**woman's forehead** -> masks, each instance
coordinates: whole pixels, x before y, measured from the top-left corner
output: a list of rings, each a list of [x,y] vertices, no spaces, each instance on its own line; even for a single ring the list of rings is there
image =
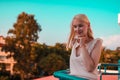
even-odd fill
[[[73,24],[84,24],[85,22],[81,20],[75,19],[73,20]]]
[[[88,23],[90,22],[85,19],[81,19],[75,18],[74,20],[73,18],[72,24],[90,24]]]

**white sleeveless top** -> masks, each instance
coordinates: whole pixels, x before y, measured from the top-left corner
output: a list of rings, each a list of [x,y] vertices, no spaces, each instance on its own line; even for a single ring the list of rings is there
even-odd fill
[[[85,67],[85,64],[84,66],[82,59],[83,61],[82,57],[83,59],[82,55],[81,55],[77,57],[76,56],[76,48],[79,44],[77,42],[73,45],[71,54],[70,59],[70,75],[72,75],[85,78],[91,80],[97,80],[98,75],[97,68],[92,72],[88,72]],[[95,39],[91,41],[86,45],[86,49],[88,50],[89,54],[90,54],[95,45],[97,41],[97,40],[101,40],[102,39],[97,39],[99,38]]]

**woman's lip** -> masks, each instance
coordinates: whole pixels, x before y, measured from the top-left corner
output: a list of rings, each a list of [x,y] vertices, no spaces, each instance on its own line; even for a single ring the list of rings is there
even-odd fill
[[[78,32],[78,34],[82,34],[84,32],[82,31],[80,32]]]

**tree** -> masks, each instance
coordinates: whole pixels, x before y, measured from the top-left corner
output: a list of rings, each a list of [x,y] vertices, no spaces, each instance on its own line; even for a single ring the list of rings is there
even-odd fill
[[[63,60],[64,58],[68,67],[69,65],[69,59],[71,51],[72,50],[66,50],[66,44],[62,43],[63,44],[57,43],[56,43],[54,47],[56,52],[54,52],[63,57]]]
[[[32,73],[31,71],[33,66],[35,65],[35,56],[36,58],[35,52],[34,54],[32,50],[32,46],[36,41],[37,43],[38,35],[38,31],[41,31],[41,27],[36,21],[34,18],[34,15],[31,15],[24,12],[23,12],[18,16],[17,21],[13,26],[13,29],[10,29],[8,32],[9,36],[7,37],[6,37],[5,41],[6,43],[4,47],[3,45],[3,50],[7,52],[8,51],[12,53],[8,56],[10,57],[13,56],[13,57],[17,62],[14,67],[14,70],[21,74],[22,79],[25,79],[25,77],[28,78],[28,75],[33,75],[30,73]]]
[[[105,62],[105,57],[106,49],[104,46],[101,52],[101,54],[100,61],[98,62],[103,63]]]
[[[41,62],[40,60],[39,65],[45,73],[44,76],[45,74],[48,75],[52,75],[53,73],[54,72],[58,70],[65,69],[67,68],[66,62],[65,61],[61,56],[56,54],[57,53],[50,53],[49,55],[41,59]]]

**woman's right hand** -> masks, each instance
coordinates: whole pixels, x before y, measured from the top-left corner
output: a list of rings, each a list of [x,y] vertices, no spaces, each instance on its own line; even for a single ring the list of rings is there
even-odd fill
[[[75,36],[74,38],[74,42],[76,42],[80,44],[80,45],[84,45],[85,43],[86,37],[82,36],[84,37],[80,36]]]

